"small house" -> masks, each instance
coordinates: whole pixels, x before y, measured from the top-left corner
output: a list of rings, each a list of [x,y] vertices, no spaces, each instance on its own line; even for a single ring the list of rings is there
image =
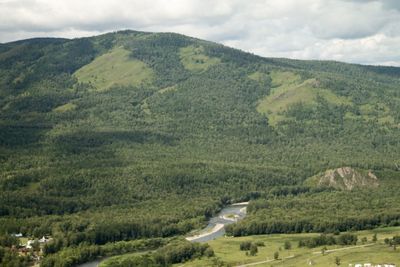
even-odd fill
[[[46,243],[50,240],[48,239],[47,239],[44,235],[40,240],[39,238],[39,243]]]
[[[34,244],[35,241],[33,240],[28,240],[26,246],[27,249],[31,249],[33,244]]]

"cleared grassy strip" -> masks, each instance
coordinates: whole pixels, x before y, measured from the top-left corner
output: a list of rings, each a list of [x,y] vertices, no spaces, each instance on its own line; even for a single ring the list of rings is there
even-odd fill
[[[64,113],[65,112],[75,110],[77,106],[75,104],[71,103],[69,103],[59,106],[53,110],[56,112]]]

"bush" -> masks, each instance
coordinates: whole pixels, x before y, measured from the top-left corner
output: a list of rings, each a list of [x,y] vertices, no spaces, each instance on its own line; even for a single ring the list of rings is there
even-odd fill
[[[245,242],[241,242],[240,245],[240,250],[242,251],[246,251],[250,250],[252,243],[249,241],[243,241]]]
[[[338,236],[331,235],[327,235],[323,234],[317,237],[310,238],[301,240],[300,239],[298,245],[299,247],[303,247],[305,246],[309,248],[312,248],[325,245],[355,245],[357,242],[357,236],[353,234],[349,234],[345,233],[347,234],[342,234]]]
[[[252,243],[250,247],[250,254],[251,256],[255,256],[258,252],[258,249],[256,244]]]
[[[255,244],[259,247],[264,247],[265,245],[266,244],[262,241],[256,241]]]
[[[284,245],[284,249],[286,250],[290,250],[292,247],[291,243],[289,241],[285,241]]]
[[[210,247],[209,247],[204,251],[204,255],[208,257],[213,257],[215,254],[212,248]]]

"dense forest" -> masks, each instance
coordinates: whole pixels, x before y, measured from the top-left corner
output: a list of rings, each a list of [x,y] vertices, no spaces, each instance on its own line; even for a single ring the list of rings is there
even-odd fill
[[[30,237],[52,236],[53,240],[45,258],[56,259],[59,252],[81,246],[100,248],[110,242],[179,236],[204,226],[208,218],[230,202],[251,200],[248,218],[226,230],[233,235],[292,232],[332,232],[400,224],[400,211],[397,207],[400,182],[400,68],[365,66],[325,61],[306,61],[264,58],[217,44],[176,34],[121,31],[89,38],[71,39],[31,39],[0,45],[0,235],[7,236],[15,232]],[[325,170],[344,166],[375,171],[380,181],[379,188],[348,191],[313,188],[302,183],[308,178]],[[14,256],[10,245],[4,244],[0,250],[0,265],[16,260],[23,267],[27,259]],[[48,259],[45,266],[53,266]]]

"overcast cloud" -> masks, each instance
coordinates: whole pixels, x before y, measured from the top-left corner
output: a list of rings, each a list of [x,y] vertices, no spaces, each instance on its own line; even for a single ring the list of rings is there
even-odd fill
[[[0,0],[0,42],[5,42],[34,37],[66,37],[70,38],[94,35],[115,30],[128,29],[147,31],[175,32],[213,41],[268,57],[283,57],[303,59],[329,59],[355,63],[400,66],[400,1],[396,0],[220,0],[61,0]]]

